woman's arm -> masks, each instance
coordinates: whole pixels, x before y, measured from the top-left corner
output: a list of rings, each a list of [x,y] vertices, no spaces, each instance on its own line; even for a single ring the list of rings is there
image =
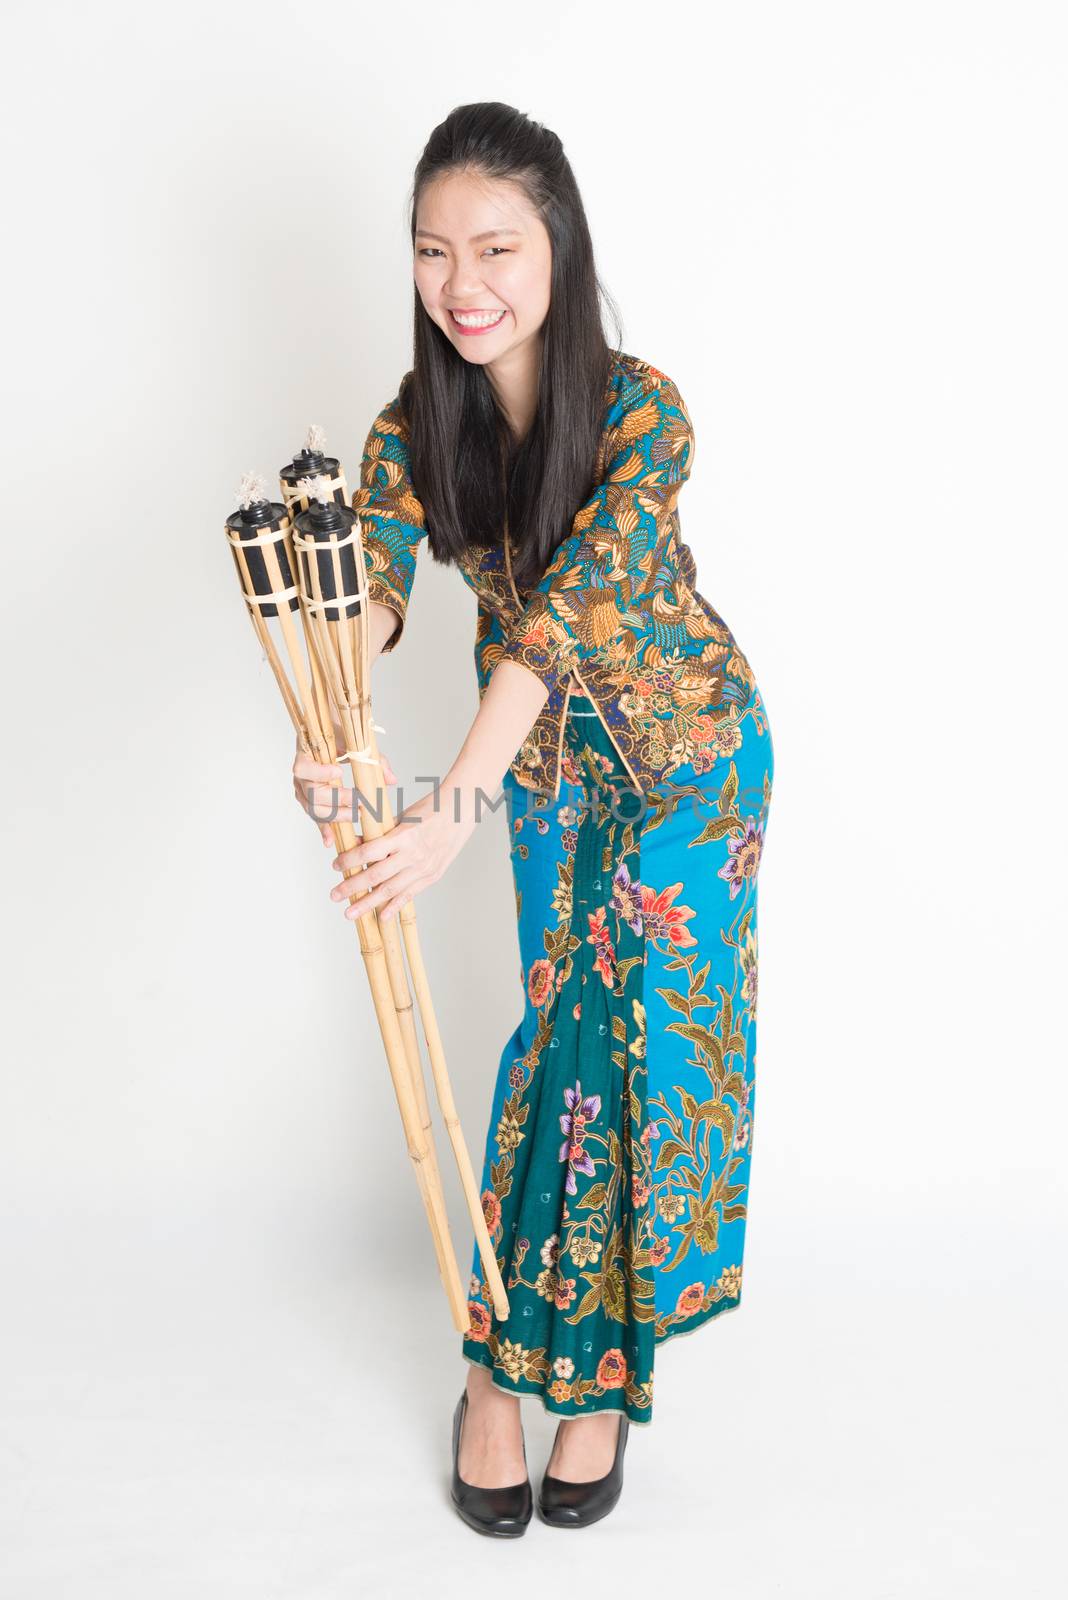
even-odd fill
[[[369,655],[372,663],[376,660],[394,634],[398,633],[403,624],[403,620],[395,609],[388,605],[371,600],[369,616]]]
[[[650,367],[641,388],[634,387],[609,435],[605,478],[575,515],[570,534],[561,541],[523,610],[507,632],[501,659],[527,668],[539,677],[549,692],[568,675],[570,669],[595,656],[628,625],[643,627],[647,622],[639,598],[651,580],[666,525],[693,464],[694,438],[692,423],[677,386],[665,375]]]
[[[530,731],[547,698],[547,689],[537,675],[523,666],[502,659],[496,666],[460,751],[439,786],[405,809],[394,828],[381,838],[365,841],[335,858],[334,867],[345,874],[361,874],[361,885],[367,892],[344,912],[350,919],[376,908],[379,917],[392,917],[411,896],[439,880],[469,838],[481,814],[481,798],[493,799],[505,772]],[[354,889],[351,876],[330,892],[334,901],[347,901]]]
[[[376,605],[392,612],[392,627],[377,652],[394,650],[401,637],[414,580],[419,548],[427,536],[425,511],[413,489],[407,433],[398,397],[381,409],[368,432],[361,462],[359,487],[353,492],[351,504],[359,516],[370,600]]]
[[[443,786],[459,792],[461,799],[471,799],[479,790],[488,797],[495,795],[505,773],[533,726],[548,697],[548,689],[537,675],[524,666],[502,658],[493,671],[476,716],[460,750],[443,782]]]

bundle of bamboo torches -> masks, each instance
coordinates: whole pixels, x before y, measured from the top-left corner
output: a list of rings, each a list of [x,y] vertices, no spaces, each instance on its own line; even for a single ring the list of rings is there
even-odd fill
[[[321,429],[311,428],[304,449],[280,471],[282,503],[271,502],[264,481],[252,473],[243,477],[236,510],[226,519],[226,532],[253,627],[273,672],[302,749],[320,764],[349,763],[358,795],[362,835],[345,819],[330,824],[339,852],[390,831],[395,825],[382,778],[370,701],[369,608],[361,531],[338,459],[325,456]],[[414,907],[410,900],[395,918],[379,919],[374,908],[355,922],[407,1146],[427,1214],[441,1277],[457,1332],[469,1331],[467,1297],[450,1235],[408,981],[400,946],[403,940],[442,1115],[453,1148],[488,1287],[498,1318],[507,1318],[508,1303],[453,1096],[419,943]],[[356,873],[349,904],[361,898]],[[345,745],[339,757],[334,729]]]

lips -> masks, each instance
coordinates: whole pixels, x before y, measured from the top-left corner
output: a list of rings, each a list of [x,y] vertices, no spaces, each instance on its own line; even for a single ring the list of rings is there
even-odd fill
[[[466,316],[482,316],[493,317],[491,321],[476,326],[465,326],[457,320],[457,313],[449,307],[449,314],[451,323],[458,333],[467,336],[474,336],[490,332],[501,326],[508,312],[497,308],[488,308],[483,311],[472,308],[461,313]]]

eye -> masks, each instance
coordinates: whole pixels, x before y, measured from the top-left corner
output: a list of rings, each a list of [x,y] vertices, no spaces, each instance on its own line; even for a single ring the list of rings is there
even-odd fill
[[[422,247],[416,252],[421,256],[427,259],[431,259],[435,255],[444,254],[436,247]],[[488,250],[495,253],[511,253],[507,247],[487,247]]]

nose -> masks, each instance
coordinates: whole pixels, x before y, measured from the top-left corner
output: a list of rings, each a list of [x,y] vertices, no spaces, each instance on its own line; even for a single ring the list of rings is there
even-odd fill
[[[459,259],[444,286],[445,292],[454,300],[462,301],[481,290],[483,286],[481,276],[476,263],[469,260]]]

